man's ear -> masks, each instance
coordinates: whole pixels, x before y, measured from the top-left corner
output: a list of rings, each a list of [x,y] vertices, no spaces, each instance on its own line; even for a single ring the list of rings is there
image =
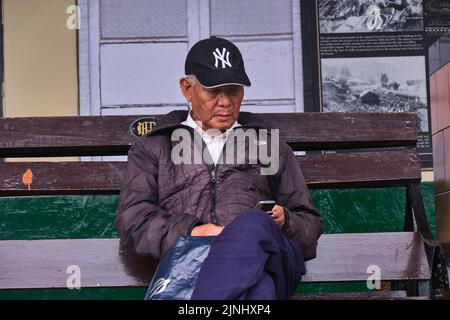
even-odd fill
[[[179,82],[180,84],[180,88],[184,96],[189,104],[192,100],[192,86],[190,82],[185,78],[181,78]]]

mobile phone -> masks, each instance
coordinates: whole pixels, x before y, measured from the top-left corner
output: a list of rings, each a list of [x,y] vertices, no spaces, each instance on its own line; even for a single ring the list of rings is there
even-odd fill
[[[266,212],[267,213],[271,215],[272,215],[272,210],[275,205],[276,204],[274,200],[262,200],[264,201],[260,201],[256,204],[255,209],[259,209]]]

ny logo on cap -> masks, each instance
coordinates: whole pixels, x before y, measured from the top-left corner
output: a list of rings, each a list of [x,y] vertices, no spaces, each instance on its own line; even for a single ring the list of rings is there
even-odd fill
[[[230,52],[225,48],[221,48],[223,49],[221,53],[217,47],[213,53],[213,54],[215,58],[215,66],[217,69],[219,61],[219,59],[222,63],[222,68],[226,68],[226,64],[227,65],[230,67],[232,67],[232,66],[229,60],[229,56]]]

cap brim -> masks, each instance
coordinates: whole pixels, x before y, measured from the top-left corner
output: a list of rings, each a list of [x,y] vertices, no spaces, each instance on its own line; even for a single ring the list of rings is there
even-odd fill
[[[228,85],[232,85],[251,86],[251,82],[246,74],[241,72],[237,72],[233,70],[229,70],[200,73],[196,73],[195,75],[202,86],[206,88],[213,88]]]

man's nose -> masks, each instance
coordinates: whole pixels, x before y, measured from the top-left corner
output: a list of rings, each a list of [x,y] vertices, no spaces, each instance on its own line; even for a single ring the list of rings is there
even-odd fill
[[[228,107],[231,105],[231,101],[227,93],[222,91],[222,92],[219,93],[218,98],[218,104],[219,106]]]

